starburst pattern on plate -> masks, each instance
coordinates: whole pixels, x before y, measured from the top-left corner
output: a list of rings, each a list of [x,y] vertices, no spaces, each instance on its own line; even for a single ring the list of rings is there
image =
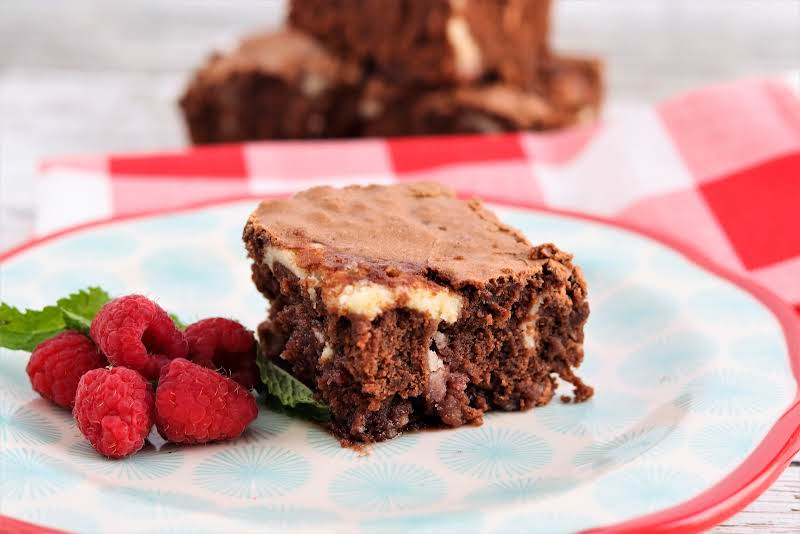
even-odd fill
[[[722,368],[711,371],[695,379],[684,388],[683,392],[675,401],[675,405],[693,412],[709,413],[720,416],[748,416],[757,415],[766,410],[778,408],[788,403],[792,398],[783,381],[776,381],[764,375],[754,372],[745,372],[727,368]]]
[[[0,377],[2,380],[2,394],[13,397],[20,401],[30,400],[37,398],[37,394],[31,388],[29,379],[25,371],[25,367],[27,363],[29,355],[20,351],[11,351],[0,347]]]
[[[767,429],[766,425],[762,422],[750,420],[735,419],[704,425],[699,430],[692,434],[689,440],[690,449],[704,461],[715,466],[726,467],[733,467],[743,460],[752,451],[762,438]],[[719,439],[724,435],[724,440]]]
[[[627,286],[598,302],[593,302],[592,319],[586,324],[587,336],[593,336],[604,342],[616,343],[623,341],[630,343],[642,342],[666,330],[678,315],[678,306],[667,292],[657,292],[650,288],[635,286]]]
[[[236,444],[243,443],[250,443],[261,442],[275,437],[285,432],[289,427],[292,421],[287,415],[269,410],[259,405],[259,413],[257,418],[247,428],[240,438],[236,440]]]
[[[332,499],[342,506],[364,510],[385,512],[432,504],[445,496],[447,489],[445,482],[428,469],[409,464],[381,463],[352,468],[337,476],[330,485],[329,492]]]
[[[171,446],[164,447],[157,451],[153,448],[147,446],[132,456],[122,459],[110,461],[95,451],[87,441],[81,441],[69,447],[67,451],[69,459],[74,461],[91,472],[96,473],[119,480],[143,480],[163,478],[175,473],[184,461],[184,452]]]
[[[368,520],[361,523],[362,532],[379,532],[383,534],[429,534],[475,532],[480,532],[483,525],[483,516],[480,512],[472,510],[460,510],[453,512],[442,512],[423,514],[397,515],[389,517]]]
[[[520,514],[508,515],[496,528],[489,530],[493,534],[572,534],[597,523],[591,517],[579,511],[547,510],[532,510]]]
[[[619,435],[609,440],[594,443],[579,451],[573,458],[573,463],[580,471],[603,471],[632,461],[646,454],[651,453],[664,443],[675,430],[675,426],[660,425],[651,427],[638,428]]]
[[[80,475],[69,469],[67,465],[61,461],[33,449],[21,448],[4,448],[0,453],[0,474],[2,474],[2,484],[0,484],[0,502],[5,499],[12,500],[37,499],[61,492],[77,484],[81,479]]]
[[[194,248],[186,247],[184,248],[172,248],[159,250],[142,260],[142,273],[151,291],[163,298],[171,298],[181,300],[201,286],[208,297],[221,297],[229,294],[234,284],[231,275],[223,257]]]
[[[64,261],[77,257],[88,255],[94,260],[115,260],[120,257],[135,254],[140,240],[130,233],[122,233],[113,229],[100,229],[92,232],[85,232],[69,237],[57,244],[52,253],[64,257]]]
[[[316,426],[311,426],[306,433],[308,443],[313,449],[326,456],[340,460],[369,460],[373,459],[381,460],[400,455],[412,449],[418,441],[418,436],[414,434],[405,434],[384,442],[375,443],[370,445],[363,452],[349,447],[343,447],[337,439],[328,432]]]
[[[241,519],[261,526],[265,524],[270,526],[309,525],[324,523],[328,524],[339,519],[337,514],[329,510],[319,509],[310,507],[280,504],[264,505],[227,509],[224,514],[228,517]]]
[[[108,486],[101,489],[96,496],[97,501],[105,507],[118,513],[134,515],[146,509],[149,516],[155,519],[170,517],[180,513],[208,511],[214,509],[214,503],[210,500],[185,493],[169,490],[165,490],[154,488],[146,488],[119,486]]]
[[[549,463],[553,452],[546,441],[532,434],[514,429],[492,427],[488,425],[477,429],[460,429],[440,444],[437,452],[440,462],[457,472],[481,478],[494,478],[510,476],[522,476]]]
[[[304,458],[292,451],[276,447],[249,446],[224,450],[204,460],[195,467],[192,478],[193,482],[211,492],[238,498],[256,498],[286,495],[304,484],[310,476],[310,465]]]
[[[0,442],[5,446],[16,444],[34,445],[41,444],[52,444],[61,439],[61,433],[56,425],[40,414],[24,406],[20,406],[8,399],[0,397]]]
[[[788,355],[788,348],[785,340],[779,337],[779,326],[777,326],[778,332],[767,332],[751,335],[741,338],[734,338],[730,340],[730,354],[733,360],[743,367],[759,372],[768,373],[783,377],[790,376],[791,372]]]
[[[741,290],[721,281],[716,281],[714,287],[700,291],[690,298],[687,311],[704,322],[720,323],[724,324],[733,321],[751,327],[774,319],[767,313],[754,297]]]
[[[533,411],[536,418],[548,428],[558,433],[576,436],[605,436],[622,431],[628,428],[645,413],[646,407],[642,399],[634,396],[604,390],[587,401],[575,404],[565,404],[554,402]]]
[[[77,268],[64,269],[52,274],[42,282],[42,290],[52,295],[65,295],[93,285],[102,287],[111,294],[119,294],[125,291],[125,285],[120,277],[104,270],[88,270]]]
[[[634,387],[647,389],[664,384],[673,384],[685,378],[715,357],[716,348],[710,338],[697,330],[682,330],[659,337],[628,356],[617,369],[618,376],[628,384]]]
[[[579,479],[562,477],[534,477],[494,482],[469,494],[467,499],[477,504],[490,503],[500,504],[523,501],[532,501],[566,492],[574,488],[580,483]]]
[[[45,505],[28,508],[24,508],[19,511],[15,510],[15,517],[39,526],[49,527],[60,530],[65,530],[71,532],[94,533],[101,532],[98,523],[80,509],[72,509],[62,506],[53,506]]]
[[[701,491],[707,484],[702,478],[691,471],[669,466],[654,464],[642,464],[623,470],[614,471],[598,480],[594,485],[594,494],[598,503],[622,517],[629,516],[632,509],[639,513],[652,511],[676,504]]]

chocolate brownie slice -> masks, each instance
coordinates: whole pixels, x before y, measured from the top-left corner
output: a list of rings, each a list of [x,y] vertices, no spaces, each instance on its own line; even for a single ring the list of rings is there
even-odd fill
[[[355,65],[338,61],[310,38],[295,32],[286,31],[255,36],[245,40],[236,51],[223,55],[215,55],[196,75],[180,103],[194,143],[233,142],[246,140],[367,136],[391,136],[551,129],[571,125],[594,117],[599,109],[602,97],[602,71],[598,60],[552,56],[537,67],[542,83],[542,89],[526,91],[501,82],[487,82],[435,89],[392,84],[376,76],[366,77]]]
[[[361,83],[361,71],[354,64],[341,61],[328,53],[312,39],[298,32],[288,30],[258,35],[243,40],[236,50],[225,54],[214,54],[195,75],[180,102],[193,143],[230,142],[259,139],[306,138],[335,137],[353,135],[355,110],[347,108],[347,102],[353,102],[356,89]]]
[[[523,90],[506,83],[496,82],[448,87],[435,90],[425,90],[390,84],[376,78],[371,79],[360,94],[358,105],[363,134],[369,136],[385,136],[469,133],[487,133],[523,130],[547,130],[573,125],[594,119],[599,112],[603,95],[602,66],[599,61],[589,58],[553,56],[538,66],[542,88],[535,90]]]
[[[439,84],[470,82],[489,76],[498,76],[507,82],[529,89],[538,87],[536,65],[548,52],[548,36],[550,0],[292,0],[289,17],[289,24],[312,35],[342,57],[354,58],[375,66],[378,72],[392,83]]]
[[[436,184],[418,183],[402,185],[311,189],[289,199],[264,201],[251,215],[244,229],[244,240],[251,258],[254,284],[272,302],[268,320],[258,329],[268,356],[315,391],[320,400],[330,405],[333,430],[343,439],[366,442],[391,438],[403,431],[429,426],[479,424],[486,410],[522,410],[550,402],[559,377],[573,384],[575,401],[589,399],[593,390],[572,373],[583,359],[583,326],[589,314],[585,281],[569,255],[550,244],[532,246],[522,234],[502,223],[478,201],[460,201],[448,190]]]

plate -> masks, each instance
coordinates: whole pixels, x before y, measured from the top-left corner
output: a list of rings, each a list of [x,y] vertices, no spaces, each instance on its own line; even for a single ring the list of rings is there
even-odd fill
[[[76,532],[330,532],[569,532],[592,529],[681,531],[702,529],[743,507],[770,483],[797,450],[798,406],[798,341],[796,321],[776,298],[656,239],[600,221],[523,208],[493,207],[504,221],[521,229],[534,242],[552,241],[575,254],[588,279],[592,312],[586,331],[586,360],[579,374],[597,389],[592,401],[576,405],[554,403],[525,413],[488,413],[483,426],[408,434],[360,452],[345,448],[317,426],[265,409],[240,440],[206,446],[147,448],[130,458],[114,462],[98,456],[80,436],[68,412],[53,407],[33,393],[24,371],[25,353],[0,352],[0,514],[12,519]],[[252,285],[241,239],[242,225],[255,203],[253,199],[184,211],[93,224],[38,241],[8,255],[2,265],[2,299],[19,305],[40,307],[75,289],[95,283],[116,294],[139,292],[152,296],[187,321],[213,315],[231,316],[253,327],[265,316],[265,302]]]

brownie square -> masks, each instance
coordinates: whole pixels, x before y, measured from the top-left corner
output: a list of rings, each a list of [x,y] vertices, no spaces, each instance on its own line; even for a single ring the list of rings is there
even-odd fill
[[[472,82],[488,77],[496,77],[525,89],[538,88],[536,65],[548,52],[550,0],[292,0],[289,17],[290,25],[310,34],[342,57],[355,58],[365,64],[373,66],[378,73],[392,83],[434,85]]]
[[[378,78],[371,78],[360,93],[358,103],[363,135],[384,137],[412,135],[485,133],[527,130],[548,130],[570,126],[594,120],[599,113],[603,97],[602,64],[597,59],[565,56],[552,56],[537,67],[540,87],[534,90],[524,90],[509,83],[489,82],[426,90],[405,86],[389,84]]]
[[[291,30],[284,30],[273,33],[260,34],[244,39],[236,49],[225,54],[215,53],[195,74],[180,102],[193,143],[233,142],[257,139],[295,139],[336,137],[353,135],[355,112],[348,102],[355,104],[354,96],[361,83],[361,70],[352,63],[341,61],[326,51],[310,37]]]
[[[234,142],[263,139],[303,139],[362,136],[397,136],[553,129],[592,119],[598,112],[602,98],[602,69],[598,60],[553,56],[536,66],[541,89],[526,90],[498,81],[432,88],[394,84],[376,75],[368,76],[354,64],[340,61],[307,36],[290,30],[248,37],[234,52],[214,55],[196,74],[180,103],[194,143]]]
[[[254,284],[271,302],[269,317],[258,330],[267,356],[314,390],[319,399],[330,407],[333,431],[346,441],[369,442],[391,438],[404,431],[431,426],[479,424],[486,410],[523,410],[550,402],[559,377],[573,384],[575,401],[587,400],[593,391],[572,372],[583,360],[583,326],[589,314],[585,280],[570,256],[550,244],[532,246],[523,235],[502,223],[478,201],[460,201],[452,192],[436,184],[414,183],[402,185],[311,189],[289,199],[264,201],[250,216],[244,230],[244,240],[251,258]]]

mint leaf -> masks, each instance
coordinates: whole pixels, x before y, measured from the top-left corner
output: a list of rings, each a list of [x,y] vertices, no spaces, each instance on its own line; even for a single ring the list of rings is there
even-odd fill
[[[91,286],[58,300],[54,306],[48,306],[40,310],[27,310],[23,312],[10,305],[0,302],[0,346],[14,350],[25,350],[31,352],[37,344],[65,330],[74,330],[88,334],[93,319],[104,305],[112,299],[101,287]],[[169,314],[178,328],[184,329],[185,325],[176,315]]]
[[[326,422],[330,421],[330,411],[328,407],[320,403],[310,404],[300,404],[295,407],[289,407],[282,404],[279,398],[268,393],[265,393],[260,396],[260,400],[274,411],[285,414],[291,417],[297,417],[317,422]]]
[[[78,291],[58,300],[55,306],[47,306],[41,310],[27,310],[23,312],[5,303],[0,303],[0,346],[14,350],[25,350],[31,352],[39,343],[68,329],[88,333],[92,320],[103,305],[110,300],[108,293],[98,287],[88,287],[87,289]]]
[[[107,292],[98,287],[88,287],[87,289],[79,291],[57,301],[57,305],[63,313],[64,321],[67,328],[76,330],[88,333],[92,321],[104,304],[111,300]]]
[[[172,313],[169,313],[169,317],[170,317],[177,328],[181,330],[185,329],[187,325],[182,321],[180,319],[178,316]]]
[[[65,329],[66,325],[62,311],[58,307],[48,306],[40,310],[27,310],[23,312],[5,303],[0,303],[0,346],[14,350],[32,351],[39,343],[59,333]]]
[[[329,409],[326,405],[315,400],[313,391],[304,384],[269,360],[259,350],[257,362],[260,371],[262,382],[266,385],[267,398],[276,401],[289,413],[294,413],[318,421],[326,421],[330,419]]]

